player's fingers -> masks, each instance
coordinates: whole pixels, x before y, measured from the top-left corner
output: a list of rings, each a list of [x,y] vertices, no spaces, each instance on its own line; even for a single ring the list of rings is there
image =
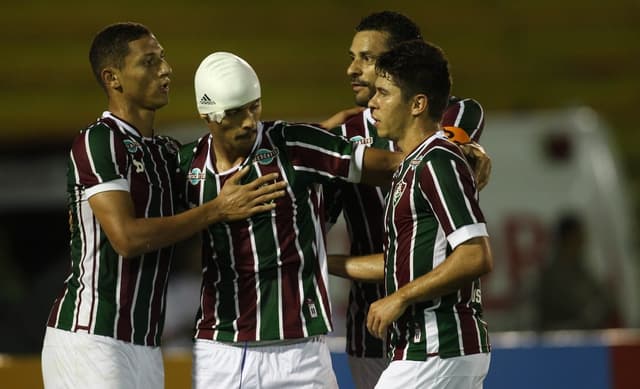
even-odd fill
[[[232,176],[229,178],[228,182],[230,182],[233,184],[238,184],[241,178],[243,177],[249,172],[250,168],[249,166],[245,166],[245,167],[241,169]]]
[[[279,173],[271,173],[257,178],[251,182],[247,184],[250,188],[254,189],[259,188],[267,184],[273,183],[279,177]]]
[[[282,190],[275,190],[257,197],[254,201],[254,204],[258,204],[269,203],[273,202],[274,200],[284,196],[286,191]]]

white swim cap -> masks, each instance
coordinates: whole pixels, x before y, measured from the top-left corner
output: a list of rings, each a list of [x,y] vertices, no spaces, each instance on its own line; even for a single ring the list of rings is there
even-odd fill
[[[195,88],[197,107],[199,114],[209,115],[210,120],[221,122],[226,110],[240,107],[261,97],[261,92],[259,80],[253,68],[243,59],[231,53],[225,52],[215,52],[204,59],[199,66],[195,74]]]

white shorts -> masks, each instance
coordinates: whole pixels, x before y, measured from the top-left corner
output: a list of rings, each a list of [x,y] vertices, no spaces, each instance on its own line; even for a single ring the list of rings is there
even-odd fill
[[[387,367],[389,364],[389,358],[372,358],[356,357],[349,355],[348,358],[352,379],[356,389],[368,389],[373,388],[378,381],[382,373]]]
[[[221,388],[243,389],[247,388],[276,389],[286,388],[297,389],[338,389],[337,381],[332,367],[330,353],[324,336],[315,336],[293,344],[289,343],[260,346],[245,346],[241,343],[230,344],[208,340],[196,339],[194,346],[192,379],[194,389]]]
[[[482,353],[465,356],[442,359],[438,357],[431,357],[424,361],[392,361],[382,375],[375,388],[385,389],[392,388],[406,389],[417,388],[444,389],[481,389],[489,369],[490,353]]]
[[[44,385],[46,389],[66,388],[71,389],[85,388],[108,389],[135,389],[164,388],[164,372],[162,355],[159,347],[141,346],[108,337],[84,333],[78,333],[47,327],[44,339],[41,360]]]

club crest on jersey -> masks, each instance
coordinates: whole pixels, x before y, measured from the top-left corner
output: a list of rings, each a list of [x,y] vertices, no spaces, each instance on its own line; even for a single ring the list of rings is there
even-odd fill
[[[355,135],[357,136],[354,136],[349,139],[350,141],[351,142],[355,144],[360,144],[369,145],[373,144],[373,140],[374,141],[372,137],[364,137],[359,135]]]
[[[267,165],[271,163],[278,154],[279,152],[277,148],[273,150],[263,149],[258,149],[255,154],[254,161],[257,162],[262,165]]]
[[[202,181],[206,178],[206,174],[198,168],[194,168],[187,174],[187,178],[192,185],[196,185],[201,181]]]
[[[139,143],[133,140],[129,139],[124,139],[123,142],[127,150],[130,154],[133,154],[140,149],[141,149],[141,147]]]
[[[401,181],[396,184],[393,194],[393,205],[396,206],[402,195],[407,185],[404,181]]]

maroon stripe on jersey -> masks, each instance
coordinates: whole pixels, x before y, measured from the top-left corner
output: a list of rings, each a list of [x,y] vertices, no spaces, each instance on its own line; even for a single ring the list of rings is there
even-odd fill
[[[72,158],[74,161],[76,167],[81,166],[91,166],[86,143],[88,138],[88,130],[75,138],[71,151]],[[93,173],[89,173],[88,169],[76,169],[79,177],[79,182],[86,186],[92,186],[98,184],[99,182],[98,178]]]
[[[476,326],[476,322],[473,310],[466,304],[461,303],[456,305],[456,309],[460,322],[461,333],[464,352],[465,355],[472,354],[480,352],[479,335]]]
[[[113,119],[109,118],[104,118],[101,120],[105,123],[113,130],[112,135],[115,139],[113,152],[115,156],[115,161],[119,174],[126,178],[127,170],[127,152],[124,146],[124,139],[127,139],[119,128],[117,124]]]
[[[422,171],[420,179],[420,185],[424,190],[433,211],[443,229],[446,237],[447,236],[452,233],[455,229],[451,223],[447,214],[445,205],[443,204],[435,181],[436,177],[432,175],[428,168],[428,164]]]
[[[413,217],[408,219],[406,214],[400,214],[401,211],[411,209],[411,199],[412,195],[410,192],[412,188],[411,182],[413,182],[415,171],[414,169],[409,169],[405,176],[403,181],[407,183],[405,191],[410,193],[404,193],[400,199],[394,210],[394,218],[393,220],[397,243],[395,249],[395,276],[397,284],[397,289],[408,283],[413,279],[410,273],[411,265],[411,253],[412,247],[411,240],[414,233],[413,226]],[[389,194],[393,200],[393,192]],[[410,220],[411,224],[407,223]],[[406,228],[399,228],[404,226]],[[420,253],[414,253],[417,255]]]
[[[316,264],[314,271],[323,306],[327,308],[329,311],[326,313],[330,322],[332,322],[332,316],[330,310],[330,305],[328,289],[324,279],[322,275],[322,271],[318,260]],[[311,200],[314,205],[314,214],[319,216],[320,221],[319,221],[321,228],[323,241],[318,243],[324,245],[324,250],[326,253],[326,241],[325,243],[326,236],[324,214],[325,216],[324,203],[318,192],[314,190],[311,194]]]
[[[301,299],[299,291],[299,280],[298,275],[301,264],[301,259],[296,247],[296,236],[292,233],[281,233],[284,231],[293,231],[291,225],[294,220],[293,207],[289,205],[279,207],[276,213],[276,223],[278,234],[278,246],[283,249],[280,256],[282,263],[281,277],[282,279],[282,285],[281,289],[283,302],[287,308],[283,310],[282,325],[284,329],[284,338],[300,338],[304,336],[302,329],[302,321],[300,317],[301,307]],[[289,192],[287,197],[279,201],[292,202]]]
[[[291,194],[287,191],[286,196],[277,201],[285,205],[279,205],[275,213],[275,217],[278,245],[281,249],[280,258],[282,264],[280,272],[282,285],[281,286],[282,299],[284,306],[282,312],[282,325],[284,339],[304,337],[302,321],[300,317],[301,307],[301,298],[299,292],[298,275],[301,264],[301,259],[296,247],[296,237],[293,232],[293,225],[294,218]],[[281,176],[286,172],[280,170],[278,163],[273,163],[266,165],[259,164],[253,164],[259,169],[262,176],[275,172],[279,173],[279,179],[287,179]],[[274,148],[270,141],[268,136],[263,136],[260,147],[270,149]]]
[[[258,297],[256,290],[257,287],[255,275],[255,271],[256,265],[253,252],[252,244],[233,244],[233,257],[235,261],[235,267],[238,271],[239,277],[237,281],[238,286],[238,302],[241,313],[237,320],[238,336],[238,341],[256,340],[257,304]],[[246,222],[238,222],[230,224],[231,229],[230,233],[232,242],[251,242],[252,235]]]
[[[155,166],[155,170],[154,172],[161,188],[163,188],[161,198],[161,202],[162,216],[170,216],[173,214],[172,210],[173,198],[171,194],[172,183],[170,179],[172,176],[173,172],[167,172],[168,161],[165,158],[162,152],[163,144],[154,144],[149,147],[150,156],[152,155]]]
[[[461,107],[460,103],[455,103],[447,107],[443,115],[441,126],[458,126],[456,120],[459,114]]]
[[[351,163],[350,159],[346,159],[329,156],[321,151],[298,145],[292,145],[289,149],[292,156],[292,164],[296,167],[300,165],[310,168],[313,168],[322,172],[333,172],[336,176],[348,178],[350,163]]]
[[[351,117],[346,121],[343,128],[345,129],[345,135],[348,139],[354,136],[363,136],[366,132],[367,128],[366,124],[366,120],[364,116],[364,111]]]
[[[118,312],[119,316],[116,330],[118,339],[132,342],[132,324],[130,314],[133,302],[133,296],[136,288],[137,276],[140,266],[140,257],[128,259],[120,259],[121,264],[122,262],[120,293],[119,297],[120,303]]]
[[[474,201],[476,198],[476,193],[477,193],[475,185],[473,183],[473,177],[471,172],[467,165],[461,161],[456,161],[455,165],[457,173],[461,180],[463,184],[463,189],[465,197],[469,200],[471,211],[478,222],[485,222],[484,216],[480,208],[478,201]]]
[[[79,273],[78,280],[80,284],[79,288],[77,290],[77,307],[82,306],[82,294],[86,286],[83,281],[83,276],[85,273],[84,267],[85,263],[84,259],[88,257],[94,258],[93,262],[94,264],[94,268],[93,270],[95,274],[95,263],[100,256],[99,253],[99,248],[96,244],[93,249],[95,251],[89,256],[83,256],[79,264]],[[79,319],[80,309],[77,309],[76,312],[75,326],[74,331],[81,330],[90,330],[90,324],[86,325],[84,323],[80,324]],[[99,233],[99,229],[98,225],[97,220],[94,216],[92,219],[93,226],[92,229],[94,235],[92,239],[96,242],[98,241]],[[93,312],[93,301],[92,303],[91,310],[91,315]]]
[[[210,244],[204,244],[202,247],[202,255],[206,260],[207,269],[203,276],[203,286],[201,292],[200,313],[200,322],[196,323],[197,329],[196,338],[203,339],[214,339],[213,328],[216,324],[215,320],[216,316],[215,312],[217,301],[217,294],[210,291],[219,291],[219,283],[221,280],[221,276],[219,268],[215,258],[214,250]],[[211,234],[208,230],[203,232],[202,240],[206,243],[211,242],[212,238],[207,234]],[[206,284],[213,285],[212,287],[205,287]]]
[[[146,343],[150,345],[156,344],[155,338],[158,334],[159,330],[160,320],[162,316],[163,300],[166,292],[170,263],[171,263],[170,259],[172,248],[168,248],[159,250],[156,259],[158,262],[157,276],[154,283],[153,294],[151,301],[150,323],[156,323],[156,326],[152,326],[149,330],[146,340]]]

